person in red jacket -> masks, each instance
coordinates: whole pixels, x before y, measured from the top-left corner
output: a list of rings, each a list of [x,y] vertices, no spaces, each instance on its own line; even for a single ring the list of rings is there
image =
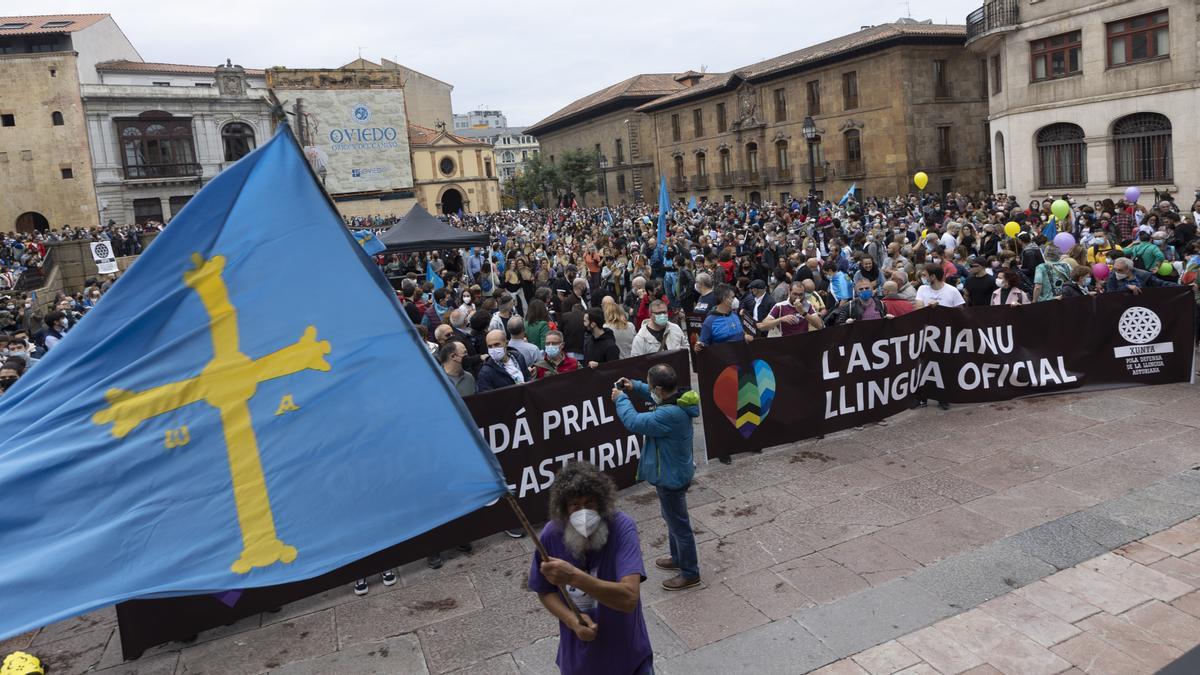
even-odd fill
[[[533,364],[534,378],[539,379],[558,374],[579,370],[579,361],[563,352],[563,343],[564,339],[562,333],[556,330],[549,330],[545,337],[545,344],[544,357]]]
[[[898,295],[898,286],[895,281],[889,280],[882,285],[883,295],[883,302],[888,313],[894,317],[898,317],[914,311],[915,307],[912,302],[903,298]]]

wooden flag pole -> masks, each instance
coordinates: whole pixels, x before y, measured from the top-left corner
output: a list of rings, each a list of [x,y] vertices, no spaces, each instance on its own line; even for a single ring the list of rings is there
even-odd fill
[[[515,496],[510,492],[505,495],[506,500],[517,516],[521,525],[527,536],[531,539],[543,561],[547,560],[551,557],[538,536],[533,529],[531,524],[521,508]],[[562,586],[557,586],[561,597],[568,607],[573,611],[577,619],[581,617],[581,612]]]

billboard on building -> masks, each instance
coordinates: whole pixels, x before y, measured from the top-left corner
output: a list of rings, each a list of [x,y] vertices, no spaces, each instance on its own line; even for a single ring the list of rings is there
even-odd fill
[[[318,174],[323,176],[327,190],[332,194],[412,189],[413,179],[403,89],[313,89],[288,92],[289,96],[302,98],[306,130],[306,153]]]

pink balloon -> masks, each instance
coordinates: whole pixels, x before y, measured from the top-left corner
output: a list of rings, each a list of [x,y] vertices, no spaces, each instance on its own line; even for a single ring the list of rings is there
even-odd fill
[[[1099,281],[1104,281],[1109,275],[1110,271],[1108,267],[1105,263],[1095,263],[1092,268],[1093,276]]]

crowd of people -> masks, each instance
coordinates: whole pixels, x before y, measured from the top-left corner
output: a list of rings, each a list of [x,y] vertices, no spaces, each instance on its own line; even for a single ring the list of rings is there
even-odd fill
[[[1200,241],[1196,229],[1200,199],[1181,210],[1169,196],[1148,205],[1122,199],[1072,205],[1069,217],[1051,216],[1051,199],[1020,205],[1010,196],[948,194],[940,197],[911,195],[864,201],[777,204],[701,203],[691,210],[680,205],[667,216],[666,236],[659,242],[657,212],[644,206],[507,212],[451,218],[460,227],[489,232],[490,248],[377,256],[384,273],[392,279],[403,307],[464,396],[633,356],[686,347],[697,351],[716,343],[792,335],[833,325],[899,316],[929,306],[1019,305],[1101,293],[1140,293],[1144,287],[1191,284],[1199,300]]]

